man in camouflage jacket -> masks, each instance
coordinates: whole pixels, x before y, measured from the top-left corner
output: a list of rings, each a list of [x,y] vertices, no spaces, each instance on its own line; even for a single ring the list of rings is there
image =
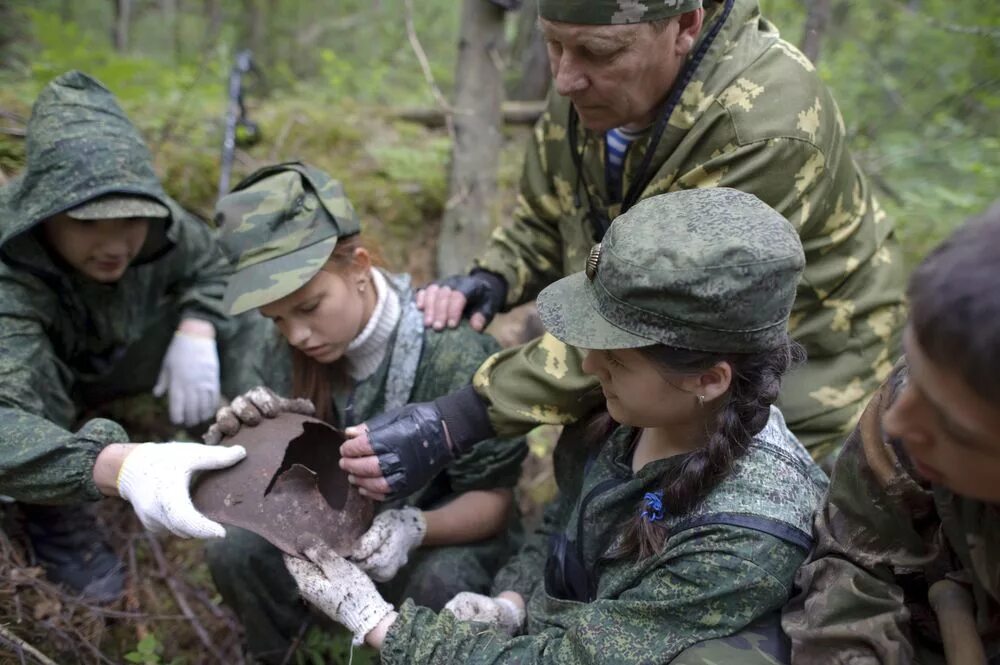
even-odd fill
[[[84,411],[112,398],[152,390],[181,321],[196,320],[214,329],[223,378],[223,392],[233,396],[245,389],[239,351],[265,331],[263,319],[229,319],[220,307],[229,266],[210,229],[165,194],[153,170],[151,154],[106,87],[84,74],[73,70],[49,83],[36,101],[28,127],[26,170],[0,191],[0,493],[22,502],[36,554],[56,578],[97,598],[113,597],[121,585],[120,565],[101,540],[98,528],[82,505],[103,496],[92,475],[97,457],[107,445],[131,441],[120,424],[99,417],[79,422]],[[43,228],[47,221],[95,226],[106,221],[148,218],[148,232],[141,250],[115,281],[102,283],[75,269],[48,240]],[[88,206],[94,214],[81,219],[52,219],[63,213],[72,217]],[[199,417],[210,417],[218,405],[218,387],[210,403]]]
[[[915,272],[909,290],[912,314],[904,336],[905,356],[871,401],[834,467],[829,494],[814,519],[816,549],[796,577],[799,593],[786,608],[782,624],[793,643],[793,662],[807,664],[895,665],[913,663],[943,663],[942,622],[956,619],[936,616],[929,600],[929,588],[941,579],[955,581],[969,592],[974,613],[967,619],[979,635],[985,658],[949,662],[1000,662],[1000,524],[996,507],[1000,497],[1000,383],[999,379],[1000,301],[995,286],[1000,278],[1000,205],[996,205],[983,220],[967,225],[933,252]],[[965,647],[979,647],[974,636],[965,640]]]
[[[455,320],[463,305],[480,324],[496,311],[531,301],[546,284],[583,267],[590,246],[599,239],[607,222],[638,199],[677,189],[726,186],[752,193],[784,215],[798,230],[808,257],[791,322],[792,335],[807,349],[808,363],[788,379],[780,404],[792,429],[818,461],[830,456],[853,426],[869,396],[890,371],[897,351],[903,271],[893,228],[848,151],[844,124],[835,102],[808,59],[779,36],[777,29],[762,17],[757,0],[705,1],[703,25],[682,69],[663,92],[666,129],[653,148],[656,125],[636,133],[626,153],[618,187],[607,178],[610,140],[604,116],[580,106],[595,97],[579,78],[581,54],[562,21],[599,33],[613,23],[654,21],[654,31],[668,14],[679,12],[680,42],[689,18],[702,3],[687,1],[658,5],[610,0],[593,3],[552,0],[540,3],[542,26],[549,38],[555,90],[528,146],[514,222],[496,230],[470,275],[445,279],[455,292],[432,285],[424,296],[425,321],[440,326]],[[595,385],[580,372],[580,354],[547,336],[529,345],[502,353],[480,371],[475,388],[494,431],[506,435],[543,423],[564,424],[575,420],[592,407],[592,400],[579,398]],[[620,81],[622,95],[630,94],[628,79]],[[461,412],[474,411],[476,400],[468,400]],[[642,58],[668,58],[658,53],[644,53]],[[446,312],[444,301],[462,303]],[[632,120],[625,114],[618,121],[625,125]]]

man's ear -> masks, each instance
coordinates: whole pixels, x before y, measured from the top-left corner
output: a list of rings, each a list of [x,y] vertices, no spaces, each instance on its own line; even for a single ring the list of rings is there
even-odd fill
[[[676,53],[680,56],[687,56],[693,49],[701,32],[703,24],[704,12],[703,8],[680,14],[678,23],[679,28],[675,46]]]

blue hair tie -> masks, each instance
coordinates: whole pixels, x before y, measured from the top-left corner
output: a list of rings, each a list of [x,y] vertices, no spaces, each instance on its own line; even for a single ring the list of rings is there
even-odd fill
[[[644,509],[639,516],[649,522],[654,522],[662,520],[664,516],[662,501],[663,495],[663,491],[659,490],[655,492],[649,492],[644,495]]]

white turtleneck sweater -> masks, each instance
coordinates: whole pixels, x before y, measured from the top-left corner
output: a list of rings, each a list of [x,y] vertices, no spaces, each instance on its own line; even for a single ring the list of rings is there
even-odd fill
[[[401,310],[398,296],[388,283],[382,272],[376,268],[372,268],[370,272],[376,296],[376,303],[368,322],[360,333],[348,346],[344,356],[348,362],[348,373],[354,381],[362,381],[372,375],[382,362],[388,349],[387,344],[400,318]]]

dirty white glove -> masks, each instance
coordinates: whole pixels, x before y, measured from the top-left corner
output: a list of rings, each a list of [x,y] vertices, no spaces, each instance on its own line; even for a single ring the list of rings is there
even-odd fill
[[[388,510],[377,515],[371,527],[359,540],[349,558],[376,581],[384,582],[393,578],[400,568],[407,564],[409,552],[420,546],[426,533],[426,522],[421,510],[409,507],[396,510]]]
[[[296,582],[303,598],[314,605],[332,619],[345,627],[354,634],[353,644],[358,645],[363,643],[366,635],[394,610],[393,606],[384,600],[369,577],[356,566],[323,545],[313,545],[304,549],[304,554],[308,560],[284,555],[286,567]]]
[[[212,337],[190,334],[178,331],[174,336],[166,352],[153,393],[158,398],[168,393],[170,420],[175,425],[192,426],[205,421],[212,417],[220,402],[220,372],[216,341]]]
[[[221,408],[216,412],[215,421],[202,438],[208,445],[216,445],[225,437],[234,435],[244,426],[256,426],[265,418],[273,418],[282,413],[286,412],[312,416],[315,412],[315,407],[310,400],[302,398],[293,399],[281,397],[266,387],[258,386],[235,398],[230,405]]]
[[[247,456],[243,446],[211,447],[194,443],[169,442],[164,443],[146,443],[138,445],[125,458],[118,473],[117,488],[120,496],[130,502],[144,527],[155,532],[168,531],[180,537],[209,538],[223,538],[226,531],[221,525],[207,518],[196,510],[190,497],[189,486],[195,471],[228,468]]]
[[[460,592],[445,605],[444,609],[453,613],[456,619],[491,624],[502,630],[512,637],[522,631],[526,613],[513,602],[505,598],[487,596],[470,592]]]

